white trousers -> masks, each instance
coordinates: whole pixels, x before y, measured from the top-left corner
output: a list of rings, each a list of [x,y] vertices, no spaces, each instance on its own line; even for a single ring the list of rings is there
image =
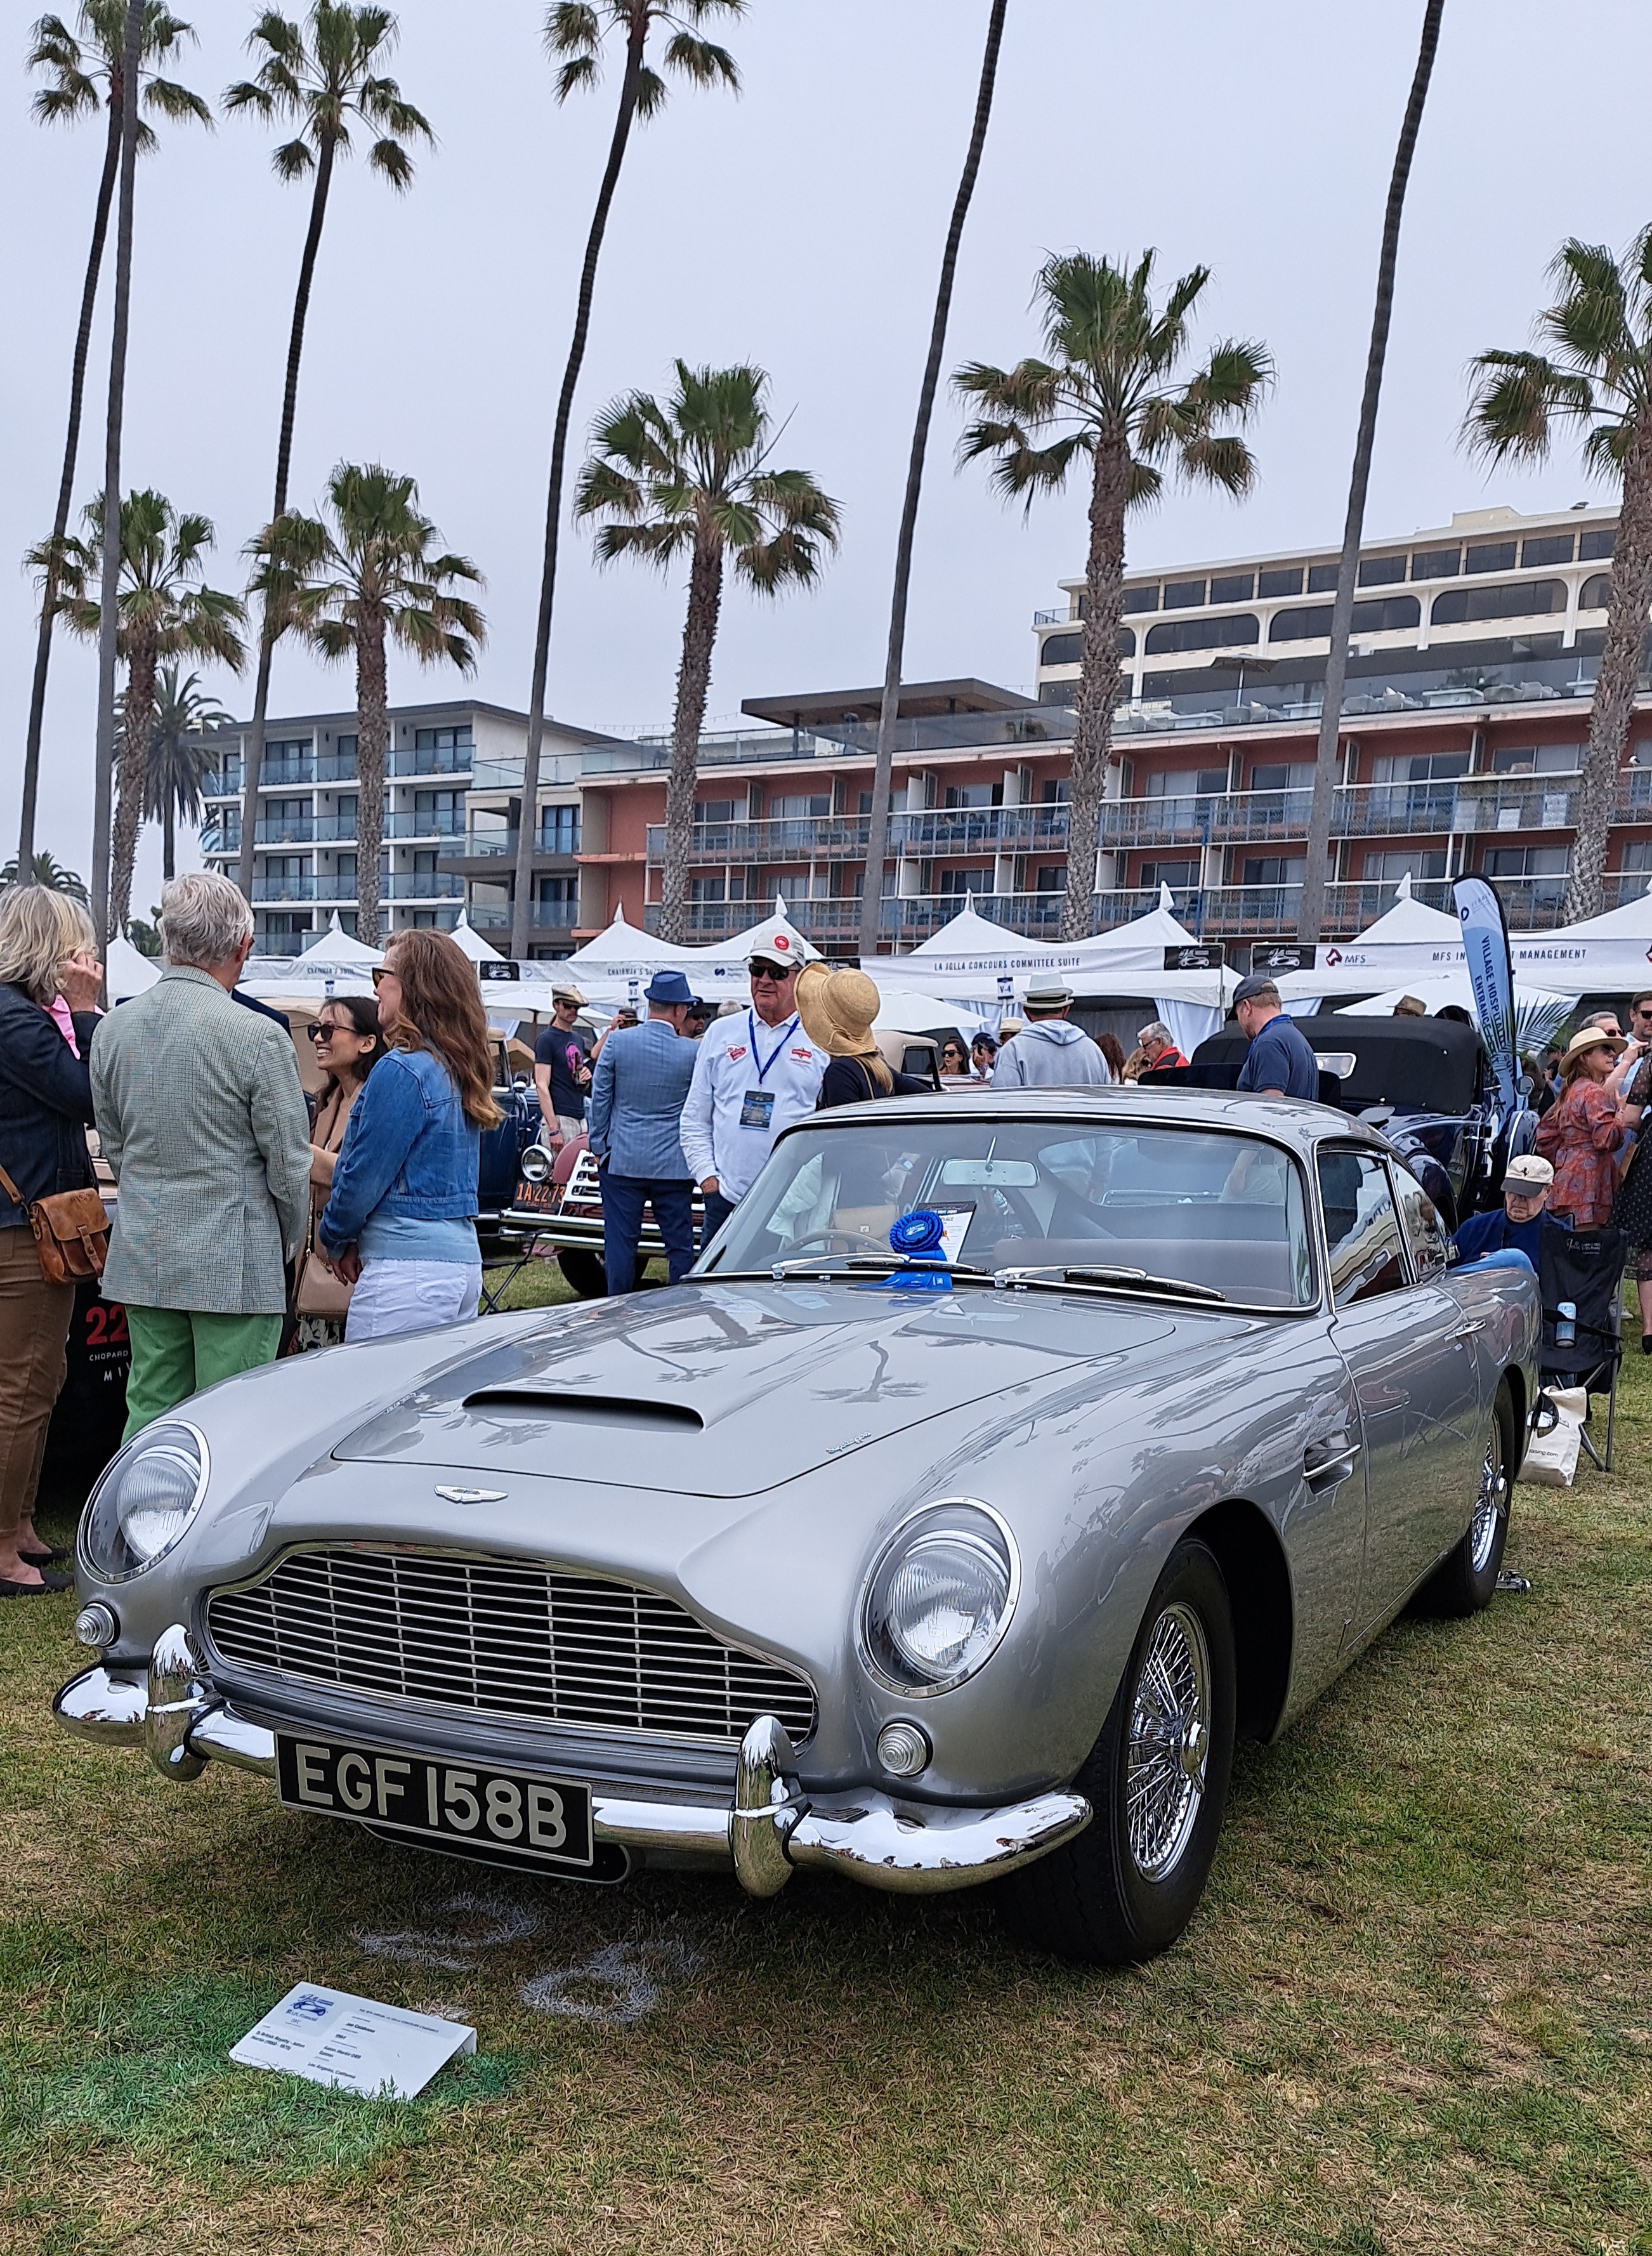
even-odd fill
[[[481,1265],[444,1262],[386,1259],[366,1261],[351,1298],[344,1334],[348,1343],[416,1333],[469,1320],[477,1314],[482,1279]]]

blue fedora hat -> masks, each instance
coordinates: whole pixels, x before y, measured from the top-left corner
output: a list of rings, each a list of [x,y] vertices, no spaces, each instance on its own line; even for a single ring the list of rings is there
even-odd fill
[[[661,969],[655,972],[646,991],[646,998],[649,1003],[665,1005],[692,1004],[695,998],[684,973],[677,969]]]

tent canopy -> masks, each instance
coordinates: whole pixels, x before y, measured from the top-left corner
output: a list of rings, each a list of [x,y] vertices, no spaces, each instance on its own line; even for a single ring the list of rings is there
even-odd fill
[[[501,951],[494,948],[470,927],[466,913],[462,910],[457,920],[448,935],[471,962],[502,960]]]
[[[107,949],[105,967],[108,991],[111,1003],[119,1003],[147,990],[160,977],[163,966],[158,960],[144,956],[124,934],[116,934]]]

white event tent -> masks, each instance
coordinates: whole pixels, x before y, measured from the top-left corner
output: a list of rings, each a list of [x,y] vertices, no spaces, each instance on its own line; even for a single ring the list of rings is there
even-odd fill
[[[111,941],[106,953],[105,969],[107,989],[111,1005],[121,1003],[147,990],[160,977],[163,967],[160,961],[143,955],[124,934],[117,934]]]
[[[1347,1015],[1389,1016],[1403,995],[1423,1003],[1430,1016],[1447,1005],[1458,1005],[1479,1021],[1465,965],[1454,970],[1441,972],[1345,1005]],[[1553,1039],[1576,1005],[1576,997],[1528,984],[1517,976],[1514,987],[1516,1041],[1522,1051],[1537,1049]]]
[[[240,986],[253,997],[322,1000],[329,994],[371,994],[373,991],[371,970],[382,962],[382,955],[342,930],[335,910],[328,927],[297,959],[250,959]]]
[[[472,962],[502,960],[501,952],[493,947],[471,927],[462,909],[448,935]]]
[[[788,920],[783,900],[777,898],[773,909],[745,930],[706,948],[674,944],[628,924],[620,908],[604,930],[561,963],[543,966],[544,971],[573,979],[592,1004],[612,1010],[639,998],[654,971],[661,966],[681,969],[696,994],[715,1003],[747,998],[749,986],[746,967],[751,947],[758,934],[779,924],[788,935],[800,963],[817,953]]]
[[[1050,942],[1024,938],[980,915],[972,896],[957,917],[907,955],[878,959],[865,966],[886,992],[913,987],[995,1020],[1001,1010],[999,980],[1008,976],[1018,1005],[1033,979],[1048,976],[1061,976],[1086,1001],[1148,997],[1186,1052],[1219,1026],[1238,975],[1223,968],[1191,969],[1168,962],[1168,955],[1200,947],[1196,936],[1175,917],[1169,887],[1161,886],[1157,906],[1128,923],[1073,942]]]
[[[1652,886],[1612,911],[1554,931],[1512,935],[1511,952],[1517,979],[1524,973],[1546,984],[1578,995],[1588,992],[1634,992],[1652,986]]]
[[[1276,982],[1282,1001],[1360,994],[1420,980],[1464,966],[1461,929],[1456,915],[1430,907],[1414,897],[1409,872],[1398,880],[1394,905],[1354,940],[1317,947],[1314,969],[1279,975]]]

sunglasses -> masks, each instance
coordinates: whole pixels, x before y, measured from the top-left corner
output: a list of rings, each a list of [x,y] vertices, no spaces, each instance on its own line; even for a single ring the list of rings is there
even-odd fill
[[[386,978],[399,976],[392,966],[385,965],[372,968],[371,975],[372,982],[376,991]]]
[[[313,1024],[306,1030],[308,1039],[314,1043],[318,1044],[325,1040],[329,1040],[336,1033],[346,1030],[330,1024],[318,1022]]]
[[[794,975],[792,967],[783,969],[766,964],[753,962],[748,966],[750,978],[753,983],[763,982],[777,984],[783,984]]]

